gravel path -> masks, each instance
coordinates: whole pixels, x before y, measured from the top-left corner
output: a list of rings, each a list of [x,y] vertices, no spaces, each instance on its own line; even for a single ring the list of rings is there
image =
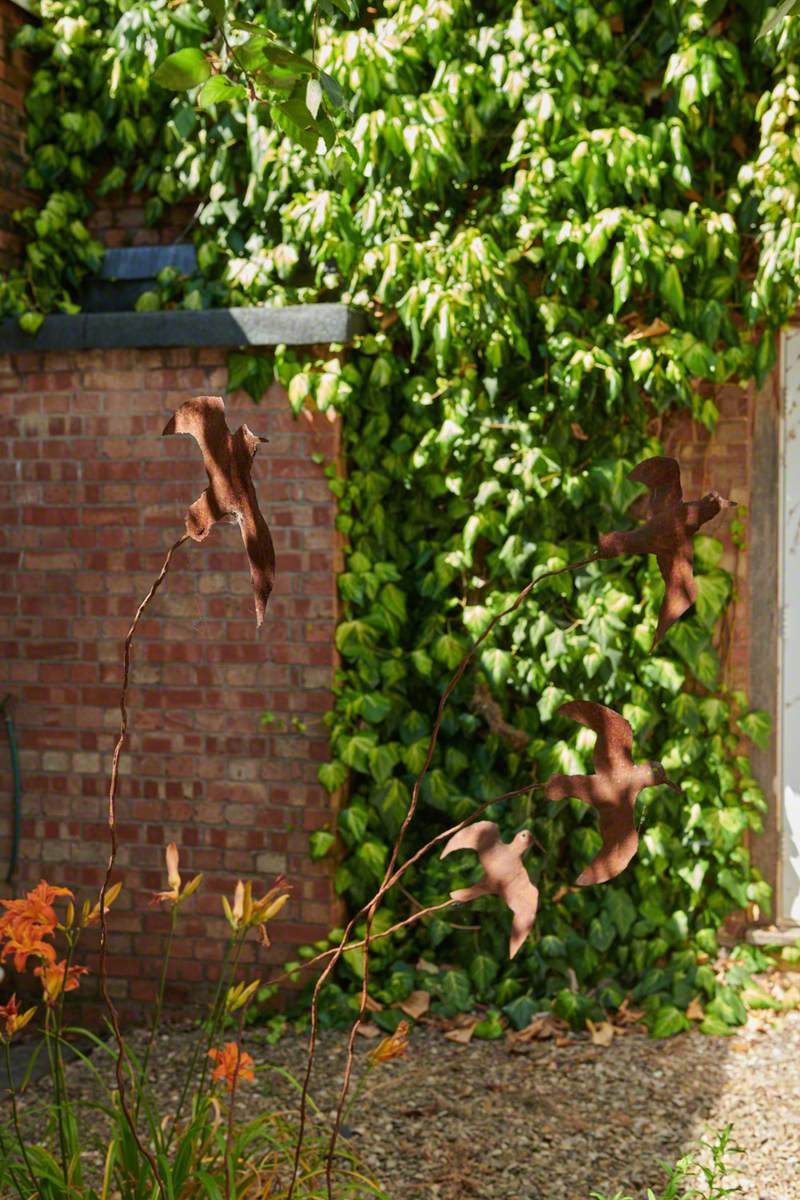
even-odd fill
[[[658,1188],[665,1181],[658,1160],[675,1161],[705,1131],[732,1122],[736,1139],[745,1152],[737,1164],[745,1200],[798,1200],[800,1196],[800,1012],[774,1018],[755,1017],[733,1038],[713,1038],[694,1033],[655,1043],[637,1032],[615,1037],[610,1047],[595,1045],[586,1037],[511,1044],[503,1040],[460,1045],[446,1039],[439,1028],[417,1026],[406,1056],[375,1069],[349,1122],[349,1145],[380,1180],[393,1200],[587,1200],[594,1188],[612,1197],[618,1189],[640,1200],[648,1186]],[[334,1106],[341,1073],[345,1040],[341,1033],[323,1033],[320,1040],[312,1094],[325,1115]],[[163,1102],[176,1093],[192,1034],[174,1027],[161,1035],[155,1056],[157,1087]],[[246,1043],[257,1063],[271,1062],[300,1075],[305,1057],[305,1038],[290,1034],[275,1047]],[[69,1068],[74,1088],[88,1096],[84,1069],[78,1064]],[[359,1063],[374,1042],[358,1039]],[[269,1102],[249,1092],[248,1110]],[[277,1085],[281,1103],[292,1095]],[[133,1035],[137,1051],[144,1038]]]

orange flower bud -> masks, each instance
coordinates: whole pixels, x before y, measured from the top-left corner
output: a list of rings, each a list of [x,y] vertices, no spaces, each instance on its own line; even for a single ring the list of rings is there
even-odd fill
[[[368,1055],[369,1066],[374,1066],[404,1056],[408,1046],[409,1024],[405,1021],[401,1021],[392,1035],[383,1039]]]

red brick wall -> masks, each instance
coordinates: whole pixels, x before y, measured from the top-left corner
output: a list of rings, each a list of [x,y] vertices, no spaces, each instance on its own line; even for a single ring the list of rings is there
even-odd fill
[[[167,245],[192,241],[190,225],[197,206],[197,201],[185,201],[168,209],[156,227],[146,226],[143,209],[147,198],[147,193],[121,189],[103,196],[94,197],[95,209],[87,221],[87,225],[92,234],[107,248],[134,246]]]
[[[143,619],[135,644],[130,701],[131,730],[120,789],[118,874],[126,885],[110,923],[113,985],[123,1002],[147,998],[160,969],[167,915],[148,906],[149,893],[164,886],[163,847],[172,838],[180,845],[183,877],[203,870],[206,882],[189,909],[176,951],[174,1000],[215,978],[226,932],[219,894],[232,894],[237,877],[252,878],[258,892],[284,871],[297,888],[275,927],[270,962],[283,961],[291,947],[325,933],[336,916],[328,867],[308,860],[307,833],[330,818],[329,800],[315,777],[328,752],[323,716],[331,702],[337,549],[334,501],[314,453],[337,459],[339,427],[318,414],[294,419],[281,389],[273,387],[259,407],[238,395],[226,401],[232,428],[243,420],[271,440],[255,457],[255,482],[276,542],[279,572],[264,627],[256,632],[248,569],[238,529],[218,524],[204,544],[187,543],[176,554],[172,571]],[[18,355],[0,360],[0,618],[4,632],[0,656],[0,695],[14,693],[22,769],[24,822],[16,894],[45,876],[86,896],[97,893],[107,852],[106,798],[109,763],[118,717],[122,639],[170,544],[182,533],[184,511],[206,484],[198,447],[191,438],[158,436],[173,409],[191,394],[221,392],[226,378],[223,350],[124,351]],[[0,870],[5,873],[10,841],[10,787],[7,746],[0,746]],[[265,708],[289,725],[284,734],[259,725]]]
[[[20,242],[12,227],[11,213],[31,200],[22,189],[21,180],[25,165],[24,124],[24,95],[30,79],[30,66],[26,55],[20,50],[12,49],[12,43],[21,25],[31,18],[10,0],[0,0],[0,270],[7,269],[21,252]]]
[[[699,497],[711,488],[737,501],[741,508],[721,514],[705,531],[724,542],[725,552],[721,565],[734,576],[734,603],[718,635],[718,640],[726,682],[733,687],[748,688],[749,621],[747,577],[747,545],[749,537],[748,507],[750,499],[753,419],[757,397],[753,383],[746,391],[731,384],[717,389],[714,397],[720,416],[713,435],[684,412],[669,414],[662,432],[666,452],[680,460],[685,496]],[[738,548],[729,535],[732,520],[744,520],[744,545]]]

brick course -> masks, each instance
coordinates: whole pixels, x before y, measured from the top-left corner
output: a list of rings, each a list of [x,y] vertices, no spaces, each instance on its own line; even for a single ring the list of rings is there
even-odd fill
[[[232,428],[243,420],[271,439],[255,459],[254,479],[275,538],[279,571],[263,630],[257,634],[246,558],[237,528],[219,524],[202,546],[191,542],[178,549],[168,578],[142,620],[135,644],[129,707],[131,736],[121,763],[118,874],[126,883],[111,923],[111,970],[118,999],[133,1002],[151,997],[161,963],[166,915],[147,906],[150,893],[164,886],[163,847],[173,838],[181,848],[181,873],[205,872],[205,882],[184,922],[170,999],[176,1002],[215,979],[226,929],[219,902],[241,876],[266,887],[277,872],[287,873],[297,890],[275,927],[270,961],[281,962],[296,944],[322,935],[338,917],[327,864],[309,862],[306,834],[331,816],[329,799],[315,777],[328,752],[323,716],[330,706],[339,550],[333,498],[313,453],[335,461],[339,453],[339,426],[319,414],[292,417],[283,389],[273,387],[258,408],[239,394],[225,399]],[[16,356],[0,361],[0,630],[0,687],[15,696],[23,785],[23,826],[17,893],[45,877],[91,895],[99,887],[107,854],[106,797],[110,756],[118,720],[122,640],[170,545],[183,531],[183,513],[206,484],[199,448],[191,438],[158,437],[171,412],[192,393],[221,391],[226,379],[223,350],[118,351]],[[2,747],[0,862],[7,862],[10,843],[8,754]],[[286,732],[259,724],[265,708],[286,724]]]

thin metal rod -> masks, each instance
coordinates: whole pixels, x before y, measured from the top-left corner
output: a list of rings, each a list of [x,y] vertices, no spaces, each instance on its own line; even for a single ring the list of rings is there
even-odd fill
[[[154,1156],[142,1142],[137,1132],[136,1123],[127,1103],[123,1065],[130,1066],[120,1028],[118,1014],[108,988],[108,932],[105,900],[116,859],[118,844],[116,825],[116,802],[121,752],[127,735],[128,723],[127,704],[130,676],[132,642],[141,617],[161,585],[169,570],[173,554],[190,536],[185,533],[170,547],[160,571],[138,608],[124,642],[122,685],[120,699],[120,720],[117,740],[113,752],[108,800],[108,823],[110,834],[110,853],[99,897],[100,927],[99,977],[101,994],[106,1005],[118,1050],[115,1070],[121,1109],[139,1150],[149,1164],[163,1200],[169,1199]]]

